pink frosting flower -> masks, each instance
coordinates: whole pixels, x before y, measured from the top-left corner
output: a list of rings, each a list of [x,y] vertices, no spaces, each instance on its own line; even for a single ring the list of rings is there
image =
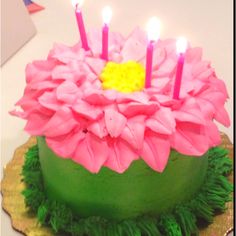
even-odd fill
[[[56,44],[49,54],[47,60],[33,62],[26,67],[26,79],[27,85],[23,96],[16,105],[22,107],[22,112],[14,111],[10,113],[27,120],[25,129],[30,135],[44,136],[49,147],[57,154],[64,158],[69,158],[82,165],[91,172],[97,173],[103,165],[119,173],[124,172],[134,160],[141,158],[154,170],[162,172],[167,164],[170,151],[174,149],[185,155],[201,156],[210,148],[220,144],[220,136],[217,126],[212,122],[215,120],[226,126],[230,125],[229,118],[224,106],[228,96],[224,83],[218,79],[209,62],[202,60],[202,49],[189,47],[186,53],[186,63],[184,68],[182,85],[179,100],[172,100],[173,88],[177,59],[174,39],[161,40],[157,43],[154,53],[152,87],[139,92],[123,93],[113,90],[103,90],[99,77],[106,63],[99,57],[101,50],[101,34],[98,30],[88,33],[90,51],[84,51],[79,43],[72,47]],[[109,40],[109,60],[120,63],[132,60],[145,65],[145,55],[147,42],[146,35],[143,31],[137,29],[125,39],[119,33],[112,33]]]

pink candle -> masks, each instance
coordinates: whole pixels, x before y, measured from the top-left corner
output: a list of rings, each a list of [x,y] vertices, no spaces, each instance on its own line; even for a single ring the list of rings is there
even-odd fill
[[[107,61],[109,60],[109,50],[108,52],[109,44],[109,24],[111,20],[112,16],[112,11],[110,7],[109,6],[105,6],[102,12],[102,14],[104,25],[102,29],[102,49],[101,58]]]
[[[153,41],[150,41],[147,48],[146,61],[146,75],[145,84],[145,88],[150,88],[151,86],[152,71],[153,55],[154,44]]]
[[[80,35],[82,46],[86,51],[89,50],[88,42],[87,41],[87,37],[84,24],[82,13],[78,6],[78,4],[77,4],[75,9],[75,13],[78,26],[80,34]]]
[[[109,28],[107,24],[104,24],[102,32],[102,56],[101,54],[102,59],[106,60],[107,62],[108,60],[108,49],[109,33]]]
[[[173,97],[175,99],[179,99],[179,96],[181,85],[182,76],[184,64],[185,57],[183,53],[180,53],[178,60],[176,72],[176,76],[175,81]]]
[[[146,73],[145,84],[145,88],[149,88],[151,87],[152,71],[153,60],[154,44],[158,41],[160,33],[160,22],[156,17],[152,17],[148,23],[147,27],[149,43],[148,43],[146,55]]]
[[[187,40],[184,38],[182,37],[178,39],[176,45],[178,55],[179,55],[177,64],[176,73],[174,88],[173,95],[173,99],[179,99],[180,92],[181,88],[181,84],[183,71],[185,58],[185,53],[187,46]]]

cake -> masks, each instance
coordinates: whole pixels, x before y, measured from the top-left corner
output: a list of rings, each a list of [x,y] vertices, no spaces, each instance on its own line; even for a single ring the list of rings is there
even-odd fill
[[[26,120],[25,130],[31,135],[37,137],[37,145],[29,149],[22,172],[26,186],[24,193],[26,204],[37,216],[40,223],[51,227],[55,232],[64,235],[113,236],[170,235],[176,236],[197,234],[200,220],[206,223],[212,222],[214,214],[225,209],[225,203],[230,200],[231,186],[226,177],[230,172],[232,167],[227,155],[227,151],[219,147],[221,140],[220,133],[215,123],[215,120],[227,127],[231,124],[224,105],[228,98],[228,94],[224,82],[218,78],[209,61],[202,60],[202,49],[188,46],[185,56],[185,62],[179,99],[172,99],[177,64],[176,43],[175,39],[159,40],[155,45],[153,59],[151,88],[144,88],[145,80],[145,57],[147,42],[146,33],[137,27],[126,39],[120,33],[111,33],[109,40],[109,61],[101,60],[101,32],[95,30],[88,33],[89,51],[84,50],[80,42],[71,47],[55,43],[46,60],[34,61],[26,66],[26,86],[23,97],[15,104],[22,110],[15,110],[10,113]]]

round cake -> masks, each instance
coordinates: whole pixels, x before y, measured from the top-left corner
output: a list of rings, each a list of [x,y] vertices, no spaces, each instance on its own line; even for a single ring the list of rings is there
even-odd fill
[[[209,61],[202,60],[202,48],[194,48],[189,45],[185,54],[185,60],[179,99],[173,99],[173,94],[178,56],[176,52],[176,41],[172,39],[160,40],[154,45],[151,87],[145,88],[146,49],[148,42],[145,32],[137,28],[126,39],[120,33],[110,33],[109,44],[109,61],[103,60],[101,54],[102,37],[100,31],[91,31],[88,35],[89,50],[84,50],[80,42],[72,47],[56,44],[49,54],[46,60],[35,61],[26,67],[26,85],[24,96],[15,104],[23,109],[10,112],[28,121],[25,129],[31,136],[37,136],[38,145],[29,150],[23,172],[27,188],[24,193],[27,205],[37,213],[39,221],[43,224],[49,225],[56,231],[71,235],[107,236],[158,235],[190,235],[197,232],[197,222],[199,218],[211,223],[215,210],[223,210],[232,188],[224,176],[229,173],[231,167],[225,151],[217,147],[221,142],[220,134],[214,120],[226,126],[230,125],[229,118],[224,106],[228,96],[224,82],[217,78],[216,74]]]

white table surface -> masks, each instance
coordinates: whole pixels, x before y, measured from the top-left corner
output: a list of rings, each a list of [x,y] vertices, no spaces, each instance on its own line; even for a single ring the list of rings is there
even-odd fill
[[[186,36],[193,46],[200,46],[204,48],[204,59],[210,59],[219,77],[225,81],[231,98],[233,98],[233,51],[232,14],[233,8],[230,0],[143,0],[86,0],[83,9],[86,26],[88,28],[96,28],[101,27],[101,9],[105,4],[109,4],[113,9],[114,14],[110,28],[127,35],[134,27],[138,25],[144,28],[148,19],[152,16],[158,16],[162,23],[162,38],[175,37],[182,35]],[[58,0],[54,1],[46,0],[42,0],[38,2],[47,8],[46,9],[31,16],[36,26],[38,34],[19,51],[2,67],[1,90],[1,164],[1,172],[3,166],[7,164],[12,157],[15,149],[26,141],[29,137],[23,130],[25,122],[15,117],[11,117],[7,112],[13,108],[14,103],[22,96],[25,85],[24,74],[25,65],[35,59],[45,59],[54,42],[60,42],[69,45],[75,44],[79,36],[73,10],[71,5],[70,0]],[[9,217],[2,210],[1,215],[1,236],[15,236],[20,234],[14,231],[11,226]],[[233,121],[233,99],[229,99],[226,107]],[[233,139],[233,127],[227,128],[220,126],[220,129]]]

